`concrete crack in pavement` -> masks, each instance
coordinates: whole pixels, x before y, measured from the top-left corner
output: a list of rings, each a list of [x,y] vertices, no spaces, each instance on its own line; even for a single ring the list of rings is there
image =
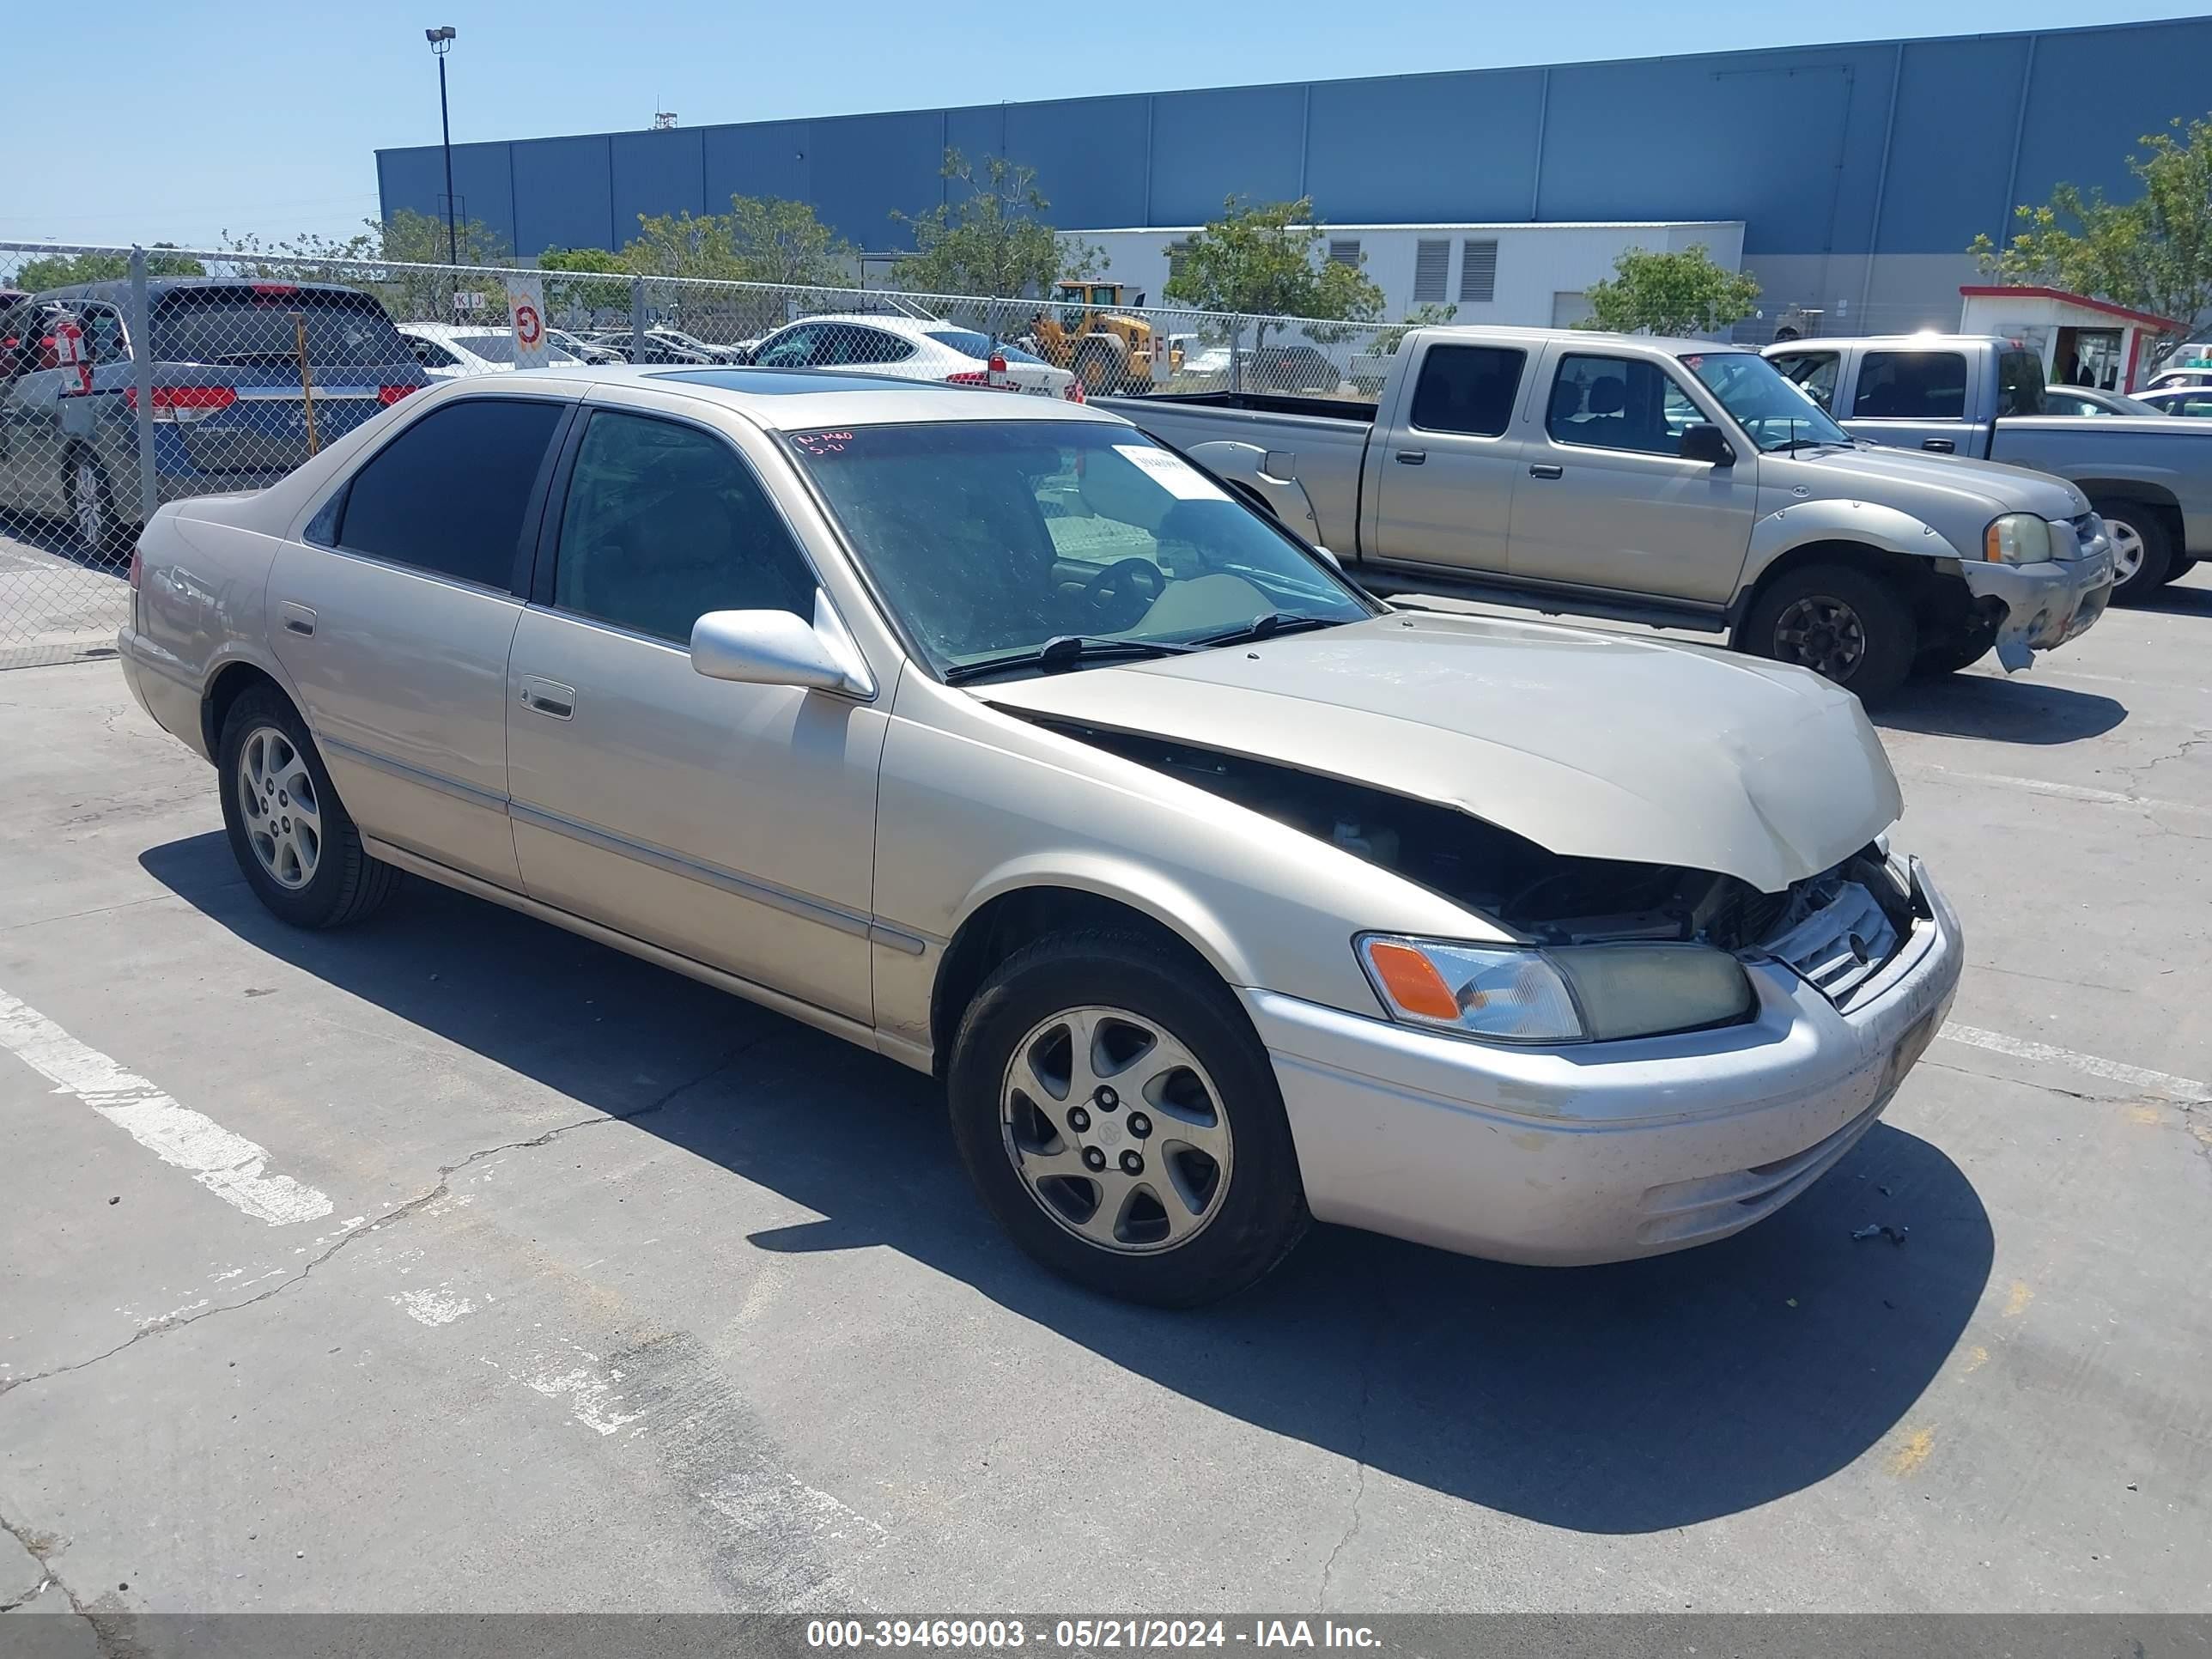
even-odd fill
[[[1325,1613],[1329,1607],[1329,1586],[1339,1559],[1361,1529],[1363,1501],[1370,1472],[1367,1456],[1373,1384],[1374,1349],[1380,1338],[1380,1322],[1371,1327],[1361,1352],[1361,1394],[1358,1418],[1358,1435],[1355,1449],[1356,1481],[1351,1501],[1346,1526],[1323,1565],[1317,1598],[1317,1609]]]
[[[38,1563],[43,1575],[40,1583],[25,1597],[0,1607],[0,1614],[14,1611],[52,1587],[64,1595],[73,1614],[84,1620],[92,1631],[96,1647],[105,1659],[123,1659],[133,1650],[106,1626],[108,1617],[87,1606],[54,1569],[49,1558],[56,1547],[57,1540],[0,1516],[0,1528]]]
[[[623,1113],[601,1114],[556,1127],[531,1139],[503,1143],[474,1152],[453,1164],[440,1167],[436,1183],[427,1191],[344,1232],[293,1275],[242,1301],[155,1322],[109,1349],[82,1360],[20,1376],[0,1379],[0,1398],[19,1387],[82,1370],[106,1360],[143,1341],[208,1319],[247,1309],[268,1300],[301,1282],[356,1239],[404,1219],[450,1194],[450,1177],[483,1160],[506,1152],[541,1148],[573,1131],[603,1124],[631,1122],[662,1110],[680,1096],[707,1083],[778,1034],[772,1027],[732,1047],[708,1068],[673,1085],[642,1106]]]

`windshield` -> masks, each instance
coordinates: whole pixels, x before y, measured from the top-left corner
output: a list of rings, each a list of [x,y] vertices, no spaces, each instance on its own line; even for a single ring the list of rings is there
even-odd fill
[[[1808,443],[1848,445],[1853,441],[1805,392],[1782,375],[1764,357],[1741,351],[1685,355],[1680,361],[1713,394],[1763,453]]]
[[[1370,603],[1320,561],[1190,465],[1128,427],[1099,422],[1014,421],[878,426],[791,434],[790,442],[887,605],[939,673],[981,660],[1036,649],[1062,635],[1173,646],[1245,629],[1264,616],[1350,623],[1375,613]]]
[[[932,329],[925,331],[927,337],[973,358],[988,359],[994,349],[991,337],[979,331],[957,329]],[[1044,360],[1001,340],[995,346],[995,350],[1009,362],[1017,362],[1030,364],[1042,364]]]

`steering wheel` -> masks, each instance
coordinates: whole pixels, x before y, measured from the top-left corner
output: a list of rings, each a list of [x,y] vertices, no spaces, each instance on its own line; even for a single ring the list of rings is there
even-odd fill
[[[1082,590],[1081,601],[1093,615],[1091,625],[1102,631],[1111,631],[1132,625],[1165,592],[1166,578],[1152,561],[1133,555],[1113,562],[1091,578]]]

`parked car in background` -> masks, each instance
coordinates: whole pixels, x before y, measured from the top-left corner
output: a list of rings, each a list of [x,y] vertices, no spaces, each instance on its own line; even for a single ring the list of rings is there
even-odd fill
[[[514,372],[517,349],[513,334],[508,329],[425,323],[407,323],[398,325],[428,374],[439,380],[493,373]],[[580,361],[567,351],[554,347],[549,337],[548,365],[576,366]]]
[[[2122,393],[2081,386],[2054,384],[2045,387],[2045,412],[2049,415],[2075,416],[2154,416],[2160,412],[2157,407]]]
[[[1887,850],[1900,791],[1857,702],[1810,673],[1663,642],[1516,620],[1389,612],[1291,534],[1124,422],[1056,398],[997,398],[872,375],[720,368],[452,381],[343,441],[269,493],[165,507],[149,531],[120,658],[131,691],[167,731],[214,763],[227,836],[249,889],[283,922],[322,928],[361,919],[408,870],[724,988],[945,1080],[951,1139],[988,1208],[1034,1257],[1092,1288],[1154,1304],[1194,1304],[1260,1279],[1317,1218],[1514,1261],[1566,1265],[1654,1255],[1733,1235],[1781,1209],[1858,1145],[1942,1023],[1965,958],[1957,919],[1919,863]]]
[[[2158,415],[2169,418],[2203,419],[2212,416],[2212,383],[2205,386],[2179,386],[2160,388],[2142,393],[2141,401]]]
[[[1243,352],[1241,369],[1244,390],[1263,392],[1330,397],[1354,392],[1338,366],[1322,352],[1312,345],[1287,344],[1260,344]]]
[[[52,331],[23,336],[9,382],[0,388],[0,513],[69,520],[87,551],[110,554],[125,546],[143,520],[137,410],[137,354],[144,351],[151,386],[153,449],[160,500],[263,488],[280,478],[309,456],[309,415],[302,393],[300,347],[303,331],[313,384],[314,436],[323,444],[342,436],[427,381],[410,345],[374,297],[338,285],[199,276],[149,279],[149,341],[132,340],[125,321],[131,285],[119,281],[58,289],[17,307],[48,325],[64,317],[80,329],[82,368],[60,367]]]
[[[815,317],[794,323],[761,339],[749,360],[764,368],[861,368],[895,377],[977,386],[997,386],[1018,392],[1080,401],[1083,395],[1076,374],[981,332],[945,322],[879,313],[857,313]]]
[[[2116,567],[2113,601],[2130,604],[2183,574],[2212,546],[2212,434],[2172,422],[2091,420],[2048,414],[2041,361],[2017,343],[1996,337],[1919,335],[1818,339],[1767,348],[1765,356],[1853,435],[1887,446],[2006,462],[2064,477],[2078,486],[2111,530]]]
[[[623,355],[606,347],[590,343],[565,329],[550,327],[545,330],[547,343],[578,362],[604,365],[626,361]]]
[[[646,331],[648,345],[648,361],[664,361],[650,355],[654,347],[668,354],[665,360],[670,362],[694,361],[708,363],[742,362],[743,354],[738,348],[713,343],[672,326],[659,325]]]
[[[1390,356],[1378,404],[1254,392],[1160,397],[1109,404],[1273,507],[1294,528],[1333,549],[1370,587],[1459,596],[1726,633],[1735,649],[1815,669],[1871,702],[1894,691],[1910,672],[1955,671],[1994,649],[2009,671],[2077,635],[2101,615],[2112,581],[2109,546],[2087,501],[2065,481],[1984,463],[1948,463],[1859,446],[1754,352],[1710,343],[1550,330],[1441,327],[1411,330]]]

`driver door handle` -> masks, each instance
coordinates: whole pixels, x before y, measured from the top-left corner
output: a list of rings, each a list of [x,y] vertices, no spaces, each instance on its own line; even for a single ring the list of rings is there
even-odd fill
[[[1955,453],[1955,441],[1946,438],[1929,438],[1923,441],[1921,447],[1923,450],[1940,453]]]
[[[1531,477],[1547,479],[1556,479],[1563,477],[1564,469],[1560,464],[1536,463],[1529,465],[1528,472]]]
[[[1425,450],[1401,449],[1395,453],[1395,459],[1399,463],[1410,465],[1424,465],[1427,458]]]
[[[520,680],[520,697],[525,706],[548,717],[565,720],[573,717],[575,703],[575,692],[572,687],[538,677],[525,675]]]

